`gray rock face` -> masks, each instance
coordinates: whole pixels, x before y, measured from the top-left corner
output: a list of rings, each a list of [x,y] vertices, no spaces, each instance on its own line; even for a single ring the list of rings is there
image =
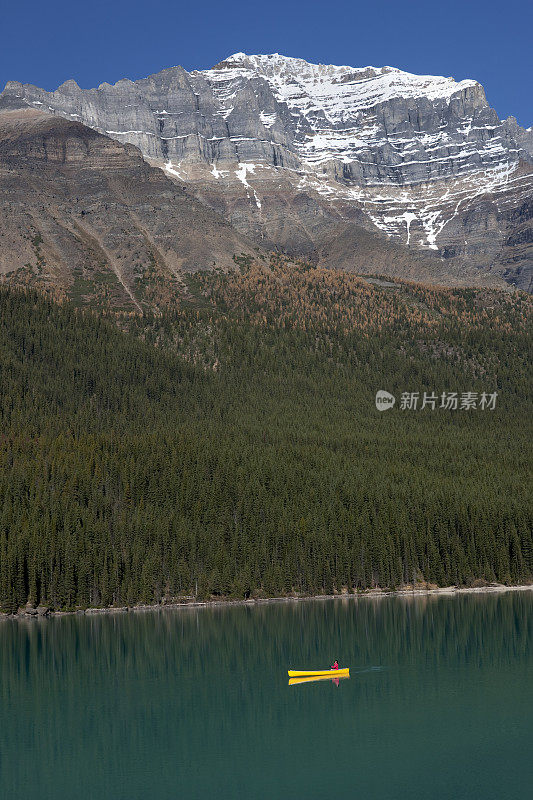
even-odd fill
[[[268,246],[280,246],[319,257],[321,236],[340,224],[380,230],[408,247],[432,250],[442,260],[443,272],[471,268],[498,274],[526,289],[530,288],[533,259],[531,203],[533,192],[533,133],[518,126],[513,117],[502,122],[488,104],[482,86],[472,80],[412,75],[390,67],[381,68],[315,65],[278,55],[252,56],[238,53],[210,70],[188,73],[178,66],[135,82],[124,80],[85,91],[69,80],[52,93],[27,85],[9,82],[2,96],[6,100],[22,99],[35,108],[81,122],[119,141],[136,145],[147,160],[162,167],[173,178],[187,182],[200,199],[225,215],[234,226]]]
[[[79,303],[137,311],[156,309],[187,293],[187,272],[218,268],[226,270],[235,268],[234,256],[257,257],[257,247],[240,234],[221,217],[189,195],[184,187],[167,178],[162,171],[147,164],[136,147],[119,143],[79,123],[48,115],[32,108],[2,109],[0,105],[0,280],[37,287],[61,297],[67,296]]]

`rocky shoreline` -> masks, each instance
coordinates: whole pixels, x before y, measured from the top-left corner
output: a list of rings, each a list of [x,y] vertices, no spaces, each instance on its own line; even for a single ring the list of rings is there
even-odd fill
[[[332,595],[288,596],[281,597],[244,599],[243,600],[223,599],[171,601],[157,604],[138,604],[131,606],[124,606],[80,609],[69,611],[54,610],[45,605],[35,607],[29,604],[12,614],[0,612],[0,620],[10,620],[27,619],[40,620],[55,617],[129,613],[187,608],[205,608],[221,606],[253,606],[277,603],[284,603],[323,600],[356,600],[368,598],[378,599],[388,597],[409,598],[431,596],[451,596],[469,594],[502,593],[516,591],[533,591],[533,584],[519,585],[490,584],[476,587],[431,587],[409,586],[396,590],[370,589],[351,594],[346,592]]]

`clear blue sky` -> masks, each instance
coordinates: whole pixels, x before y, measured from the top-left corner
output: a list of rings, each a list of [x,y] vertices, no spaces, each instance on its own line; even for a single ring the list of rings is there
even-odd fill
[[[125,77],[136,79],[179,63],[187,69],[206,68],[234,52],[263,53],[279,52],[316,62],[353,65],[393,65],[414,73],[452,75],[457,79],[474,78],[484,85],[488,100],[502,118],[513,114],[524,127],[533,125],[533,3],[529,0],[449,0],[440,3],[429,0],[366,0],[331,0],[319,3],[300,0],[268,0],[262,3],[203,0],[199,1],[135,0],[1,0],[0,89],[11,78],[53,90],[66,79],[74,78],[84,89]]]

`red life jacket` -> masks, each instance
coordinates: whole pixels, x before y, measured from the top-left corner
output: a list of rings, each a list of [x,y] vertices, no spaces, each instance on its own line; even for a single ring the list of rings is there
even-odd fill
[[[332,667],[332,669],[337,670],[339,669],[339,666],[337,661],[335,661]]]

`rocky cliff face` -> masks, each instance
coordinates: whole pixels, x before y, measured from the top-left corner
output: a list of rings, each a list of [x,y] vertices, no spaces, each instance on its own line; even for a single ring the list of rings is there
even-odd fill
[[[280,246],[328,263],[323,243],[335,230],[342,241],[350,242],[342,252],[336,247],[336,263],[347,268],[367,259],[371,270],[376,268],[370,250],[351,258],[350,248],[363,238],[361,232],[381,231],[412,253],[425,250],[438,278],[451,282],[504,279],[531,290],[533,257],[533,133],[520,128],[512,118],[502,122],[488,104],[482,86],[472,80],[412,75],[390,67],[381,68],[315,65],[278,55],[248,56],[239,52],[210,70],[189,73],[177,66],[136,82],[125,80],[83,91],[72,80],[50,93],[25,84],[9,83],[2,96],[21,99],[38,108],[85,124],[113,138],[136,145],[147,160],[163,168],[173,179],[186,182],[200,199],[225,215],[232,224],[266,246]],[[386,262],[379,271],[387,272]]]
[[[168,179],[161,170],[148,166],[136,148],[113,141],[78,122],[67,121],[30,108],[15,108],[4,99],[0,104],[0,279],[45,289],[80,302],[135,311],[154,308],[187,294],[187,272],[215,268],[230,269],[235,267],[234,256],[257,257],[256,248],[218,215],[187,194],[185,188]]]

